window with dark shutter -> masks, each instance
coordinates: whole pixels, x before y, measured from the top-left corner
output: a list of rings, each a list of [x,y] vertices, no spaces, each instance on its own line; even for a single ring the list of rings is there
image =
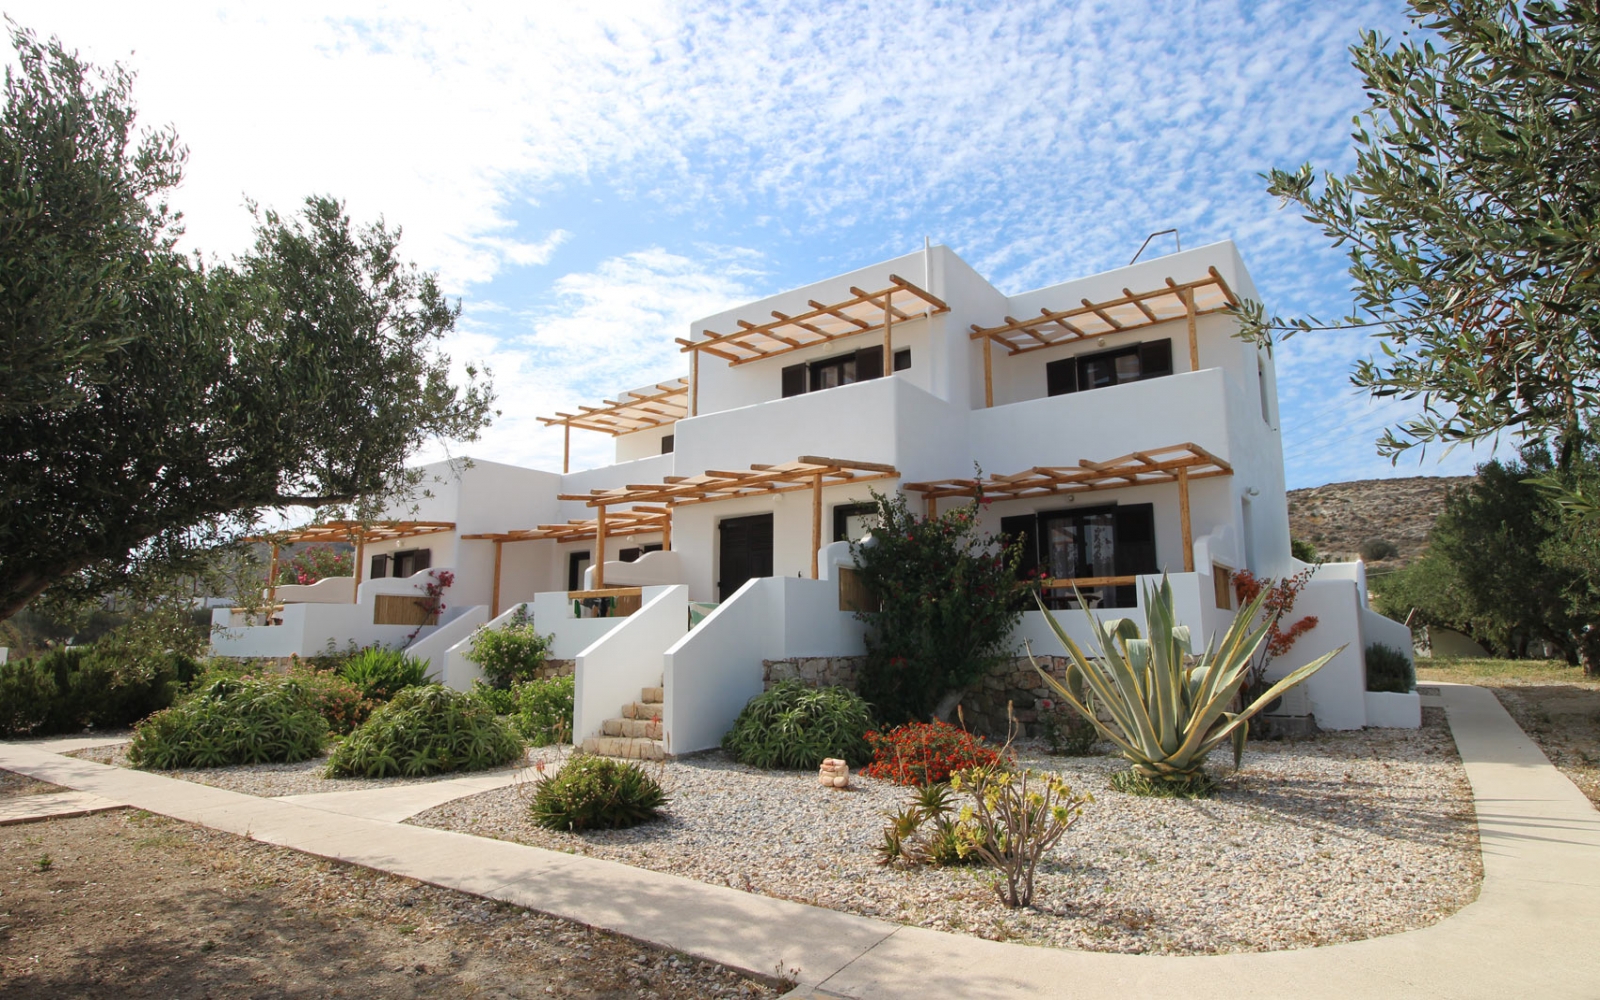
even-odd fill
[[[1049,396],[1055,396],[1075,392],[1077,388],[1077,358],[1066,358],[1046,364],[1047,392]]]
[[[371,556],[369,577],[372,579],[387,578],[389,572],[390,556],[385,554]]]
[[[883,377],[883,351],[881,346],[873,346],[858,350],[855,355],[855,376],[854,381],[863,381]]]
[[[1146,379],[1173,374],[1171,339],[1147,342],[1139,345],[1140,373],[1139,378]]]
[[[895,372],[911,369],[911,350],[907,347],[894,352],[893,365],[893,369]]]
[[[413,573],[429,569],[431,566],[431,549],[420,549],[414,551]]]
[[[661,440],[661,454],[669,454],[674,452],[675,444],[675,434],[666,434]]]
[[[1037,515],[1029,514],[1001,518],[1001,534],[1007,546],[1019,538],[1022,538],[1022,557],[1017,569],[1018,579],[1023,578],[1030,574],[1037,568],[1039,561],[1037,542]]]
[[[782,396],[786,398],[803,394],[807,391],[807,384],[808,366],[804,363],[785,367],[782,371]]]

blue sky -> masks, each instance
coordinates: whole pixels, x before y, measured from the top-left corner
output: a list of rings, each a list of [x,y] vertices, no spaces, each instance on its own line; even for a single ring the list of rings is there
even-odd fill
[[[141,5],[7,1],[9,16],[102,62],[121,60],[140,74],[135,92],[146,123],[172,123],[192,151],[189,172],[174,202],[186,212],[189,245],[223,256],[248,244],[244,197],[286,210],[313,191],[346,198],[353,214],[404,226],[406,253],[440,276],[465,309],[451,355],[493,367],[504,414],[468,454],[522,464],[559,468],[561,437],[532,418],[688,369],[672,342],[695,317],[920,247],[925,236],[951,246],[1004,291],[1019,292],[1125,263],[1148,232],[1178,226],[1185,246],[1234,238],[1271,310],[1337,316],[1350,307],[1344,260],[1312,226],[1268,197],[1257,174],[1273,166],[1348,167],[1350,119],[1365,104],[1346,50],[1364,27],[1396,35],[1408,28],[1401,3],[642,3],[502,5],[414,4]],[[1383,425],[1405,416],[1404,404],[1373,405],[1347,383],[1351,362],[1375,349],[1367,335],[1304,334],[1279,347],[1280,394],[1290,486],[1368,477],[1468,473],[1483,450],[1388,463],[1372,446]],[[610,438],[574,434],[577,464],[606,462]]]

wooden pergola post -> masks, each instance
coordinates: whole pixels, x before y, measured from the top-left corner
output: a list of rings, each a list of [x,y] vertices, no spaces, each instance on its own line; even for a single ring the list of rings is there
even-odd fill
[[[570,420],[563,423],[564,431],[563,471],[564,475],[570,471],[570,435],[571,427]]]
[[[931,521],[937,519],[937,497],[930,495],[925,498],[926,514],[926,520]]]
[[[993,404],[992,348],[992,338],[985,336],[982,340],[982,348],[984,376],[985,408],[991,408]]]
[[[1180,467],[1175,471],[1179,490],[1179,505],[1184,573],[1195,572],[1192,531],[1188,467]]]
[[[690,402],[689,416],[696,416],[698,409],[698,388],[699,350],[691,350]]]
[[[271,546],[271,555],[268,578],[267,609],[267,624],[271,623],[275,609],[276,582],[279,570],[279,546],[275,541]]]
[[[365,532],[356,535],[356,547],[354,563],[354,587],[357,591],[363,579]]]
[[[819,552],[822,529],[822,495],[823,477],[819,473],[813,479],[812,493],[811,558],[810,567],[812,580],[819,579]]]
[[[892,290],[885,293],[884,298],[884,332],[883,355],[883,376],[893,375],[892,323],[894,316],[892,306]]]
[[[1199,358],[1197,338],[1195,292],[1194,288],[1188,288],[1182,294],[1186,312],[1188,342],[1191,365],[1191,371],[1199,371]]]
[[[492,591],[491,620],[498,617],[500,612],[501,576],[503,539],[494,539],[494,565]]]
[[[604,585],[604,566],[606,555],[606,507],[603,503],[597,506],[596,543],[596,556],[594,564],[594,582],[593,589],[602,589]]]

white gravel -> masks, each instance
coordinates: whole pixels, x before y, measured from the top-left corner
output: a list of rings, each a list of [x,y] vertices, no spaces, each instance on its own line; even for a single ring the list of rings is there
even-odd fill
[[[875,862],[886,814],[908,801],[909,789],[857,776],[856,789],[843,793],[819,787],[813,774],[757,771],[716,755],[651,766],[671,795],[663,820],[628,830],[565,834],[542,830],[528,819],[529,782],[450,802],[407,821],[563,850],[859,914],[995,939],[1097,951],[1200,954],[1306,947],[1393,933],[1433,923],[1476,898],[1481,872],[1471,792],[1440,710],[1426,710],[1424,729],[1325,734],[1299,743],[1251,743],[1241,770],[1209,801],[1149,799],[1118,794],[1106,784],[1110,774],[1127,766],[1117,758],[1049,758],[1036,746],[1019,747],[1023,763],[1058,772],[1096,800],[1040,866],[1034,908],[1012,911],[999,904],[984,869],[883,868]]]
[[[349,791],[441,781],[464,777],[496,774],[518,769],[543,761],[551,761],[572,748],[551,747],[528,749],[524,761],[498,768],[473,772],[455,772],[424,777],[394,777],[375,779],[342,777],[330,778],[324,774],[329,759],[326,755],[293,764],[267,764],[212,768],[165,770],[150,769],[152,773],[253,795],[267,797]],[[128,767],[127,754],[129,744],[123,743],[76,751],[67,755],[100,763]]]

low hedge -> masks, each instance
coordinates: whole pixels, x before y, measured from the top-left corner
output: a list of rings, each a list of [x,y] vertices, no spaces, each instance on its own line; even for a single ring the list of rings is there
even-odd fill
[[[740,762],[760,768],[810,769],[818,767],[825,758],[840,758],[855,766],[871,758],[865,735],[872,726],[870,706],[855,693],[841,687],[812,688],[795,679],[788,679],[750,700],[723,739],[723,748]]]
[[[78,731],[86,727],[122,728],[174,703],[182,685],[193,679],[198,669],[194,660],[180,654],[139,655],[119,647],[88,646],[53,650],[36,657],[21,658],[0,664],[0,738],[40,736]]]

